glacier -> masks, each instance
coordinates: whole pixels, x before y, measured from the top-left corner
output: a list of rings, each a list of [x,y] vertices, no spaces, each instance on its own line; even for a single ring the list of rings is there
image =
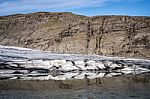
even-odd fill
[[[57,80],[78,79],[82,79],[86,78],[91,79],[102,77],[111,77],[125,75],[132,75],[144,73],[149,73],[150,71],[150,60],[146,59],[137,59],[121,57],[109,57],[97,55],[89,55],[69,54],[53,53],[46,51],[42,51],[25,48],[16,47],[10,46],[4,46],[0,45],[0,80],[9,79],[31,80],[51,80],[49,79]]]

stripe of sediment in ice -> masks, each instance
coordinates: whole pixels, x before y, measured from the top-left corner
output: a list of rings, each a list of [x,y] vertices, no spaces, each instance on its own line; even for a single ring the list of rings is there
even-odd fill
[[[109,77],[134,74],[139,74],[143,73],[148,72],[150,71],[150,60],[142,59],[132,59],[120,57],[110,57],[95,55],[88,55],[68,54],[61,54],[46,52],[40,51],[24,48],[5,46],[0,45],[0,79],[12,79],[33,80],[47,80],[51,79],[56,80],[79,79],[83,79],[86,78],[91,79],[105,77]]]

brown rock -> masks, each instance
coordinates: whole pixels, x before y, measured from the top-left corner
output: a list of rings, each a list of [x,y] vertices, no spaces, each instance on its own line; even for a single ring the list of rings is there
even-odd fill
[[[66,53],[87,54],[93,54],[113,56],[133,57],[140,58],[150,58],[150,17],[126,16],[99,16],[89,17],[78,15],[73,14],[68,12],[60,13],[38,12],[39,13],[24,14],[5,16],[0,16],[0,45],[8,45],[15,46],[32,48],[41,50],[45,50],[53,52],[62,53]]]

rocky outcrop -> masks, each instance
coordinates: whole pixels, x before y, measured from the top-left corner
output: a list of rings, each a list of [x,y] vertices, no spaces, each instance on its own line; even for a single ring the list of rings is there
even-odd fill
[[[112,56],[135,57],[142,58],[150,58],[150,17],[146,17],[116,16],[100,16],[88,17],[74,14],[70,13],[55,13],[41,12],[37,12],[39,13],[13,15],[7,16],[0,16],[0,45],[7,45],[23,47],[31,48],[60,53],[89,54],[105,55]]]

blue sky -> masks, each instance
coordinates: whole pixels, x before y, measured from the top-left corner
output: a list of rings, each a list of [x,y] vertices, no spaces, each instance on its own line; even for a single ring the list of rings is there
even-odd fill
[[[44,11],[47,12],[72,12],[78,14],[89,16],[100,15],[121,15],[140,16],[150,16],[150,0],[0,0],[0,16],[14,14],[38,12]]]

